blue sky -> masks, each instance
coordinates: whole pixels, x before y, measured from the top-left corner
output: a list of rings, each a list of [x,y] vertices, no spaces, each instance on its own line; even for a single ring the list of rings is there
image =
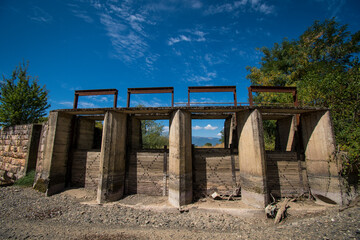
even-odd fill
[[[257,66],[261,58],[261,53],[255,49],[264,46],[270,47],[284,38],[295,39],[315,21],[335,17],[341,24],[349,24],[349,31],[354,32],[360,30],[360,0],[246,0],[232,1],[190,0],[124,1],[110,0],[106,1],[94,0],[23,0],[0,0],[0,74],[9,76],[16,65],[24,59],[29,61],[29,71],[31,75],[38,76],[40,84],[45,84],[50,96],[51,109],[72,108],[74,90],[106,88],[115,88],[119,90],[118,106],[125,107],[127,88],[140,87],[158,87],[173,86],[175,90],[175,102],[187,102],[187,86],[222,85],[236,85],[238,102],[247,102],[247,88],[250,84],[246,77],[246,66]],[[223,121],[204,121],[193,121],[193,135],[216,137],[222,127]],[[139,104],[150,106],[169,106],[171,97],[168,93],[155,95],[133,95],[132,106]],[[112,107],[112,96],[80,97],[79,107]],[[193,94],[191,100],[197,102],[232,102],[232,94],[211,94]]]

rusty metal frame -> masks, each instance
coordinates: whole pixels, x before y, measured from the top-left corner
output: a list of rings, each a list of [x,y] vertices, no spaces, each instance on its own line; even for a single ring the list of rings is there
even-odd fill
[[[233,92],[234,98],[234,106],[237,106],[236,87],[237,86],[198,86],[196,87],[188,87],[188,101],[187,106],[190,106],[190,93],[199,92]]]
[[[255,92],[264,92],[283,93],[292,93],[293,97],[293,102],[295,107],[296,107],[300,104],[298,104],[297,93],[297,88],[295,87],[285,87],[267,86],[250,86],[249,88],[248,86],[249,100],[249,105],[252,106],[254,105],[253,101],[253,97],[252,93]]]
[[[171,93],[172,95],[171,106],[174,107],[174,88],[172,87],[151,87],[147,88],[128,88],[127,95],[127,106],[129,109],[130,105],[130,98],[131,94],[143,94],[162,93]]]
[[[118,89],[95,89],[93,90],[76,90],[75,93],[74,100],[73,109],[77,109],[78,104],[78,100],[79,96],[85,96],[102,95],[114,95],[114,103],[113,107],[116,108],[117,106]]]

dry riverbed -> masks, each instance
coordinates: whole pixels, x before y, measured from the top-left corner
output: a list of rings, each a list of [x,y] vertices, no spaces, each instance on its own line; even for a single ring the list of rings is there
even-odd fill
[[[155,198],[138,195],[130,196],[116,203],[100,205],[93,204],[89,195],[80,191],[72,190],[48,197],[30,188],[12,187],[0,187],[0,239],[174,239],[314,239],[360,239],[360,207],[358,203],[346,209],[335,206],[329,206],[319,205],[309,200],[292,203],[288,210],[289,216],[285,221],[277,225],[273,224],[273,219],[267,219],[262,212],[244,205],[240,201],[236,202],[218,201],[207,199],[189,206],[184,211],[180,211],[168,205],[165,198]]]

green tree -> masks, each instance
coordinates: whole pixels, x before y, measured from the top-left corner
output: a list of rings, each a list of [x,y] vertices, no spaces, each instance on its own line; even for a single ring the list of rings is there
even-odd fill
[[[48,92],[44,85],[42,88],[38,83],[38,79],[28,75],[28,63],[23,63],[16,67],[9,79],[4,76],[0,86],[0,122],[1,126],[10,126],[20,124],[25,124],[39,122],[46,114],[46,110],[51,106],[48,103]]]
[[[141,122],[142,136],[142,140],[143,148],[148,149],[160,149],[164,147],[164,145],[168,145],[169,141],[168,137],[163,135],[163,130],[164,126],[160,123],[153,120],[142,120]]]
[[[204,146],[208,146],[211,147],[213,145],[210,143],[205,143]]]
[[[284,39],[282,43],[277,43],[271,48],[264,47],[259,50],[264,54],[259,68],[255,67],[246,67],[251,72],[247,77],[253,85],[274,86],[296,86],[298,90],[298,98],[302,104],[326,107],[331,109],[337,143],[341,149],[349,152],[349,157],[343,164],[344,174],[348,175],[351,171],[359,173],[360,159],[360,70],[359,56],[360,50],[360,31],[353,34],[347,30],[348,26],[339,24],[333,19],[322,22],[317,21],[310,27],[296,40]],[[291,97],[284,94],[260,93],[253,101],[258,102],[291,102]]]
[[[224,131],[226,130],[222,129],[220,132],[221,135],[219,141],[221,143],[225,143],[225,132]]]

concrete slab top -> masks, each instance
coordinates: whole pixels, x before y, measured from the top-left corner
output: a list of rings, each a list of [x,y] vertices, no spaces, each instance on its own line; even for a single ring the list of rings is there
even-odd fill
[[[178,110],[188,111],[196,118],[225,118],[229,115],[238,112],[257,109],[263,114],[267,115],[276,114],[300,114],[319,111],[324,111],[328,110],[327,108],[317,107],[307,107],[275,106],[207,106],[182,106],[178,107],[142,107],[120,108],[90,108],[76,109],[61,109],[51,111],[53,112],[63,112],[72,115],[99,115],[104,114],[108,111],[113,111],[122,113],[131,114],[135,115],[140,118],[149,117],[156,119],[164,119],[168,118],[171,112]]]

